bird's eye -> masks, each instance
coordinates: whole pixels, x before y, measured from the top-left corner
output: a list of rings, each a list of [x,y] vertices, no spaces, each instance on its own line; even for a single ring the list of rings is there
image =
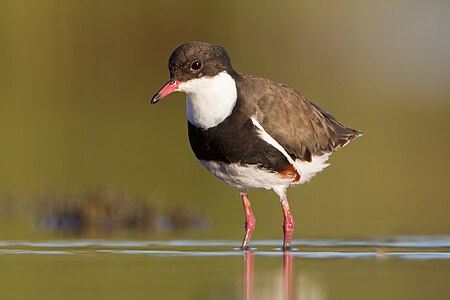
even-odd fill
[[[194,60],[196,61],[193,61],[191,65],[191,69],[196,71],[200,69],[201,69],[202,65],[202,62],[198,60]]]

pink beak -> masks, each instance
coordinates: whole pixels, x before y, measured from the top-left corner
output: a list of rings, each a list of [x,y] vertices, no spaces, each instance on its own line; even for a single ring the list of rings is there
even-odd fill
[[[153,104],[157,103],[159,100],[163,98],[172,93],[177,91],[179,86],[179,81],[175,80],[171,78],[156,94],[152,97],[151,102]]]

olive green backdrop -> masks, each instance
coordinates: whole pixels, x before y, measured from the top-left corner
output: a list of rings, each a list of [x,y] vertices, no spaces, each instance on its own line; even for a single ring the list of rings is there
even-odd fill
[[[52,234],[39,230],[34,219],[36,207],[35,199],[43,190],[64,196],[102,187],[112,188],[129,196],[157,202],[162,208],[181,203],[208,217],[209,225],[205,231],[185,234],[182,238],[241,239],[243,214],[237,191],[214,178],[195,161],[187,140],[184,96],[180,94],[170,96],[154,107],[149,104],[149,98],[168,80],[167,60],[172,50],[184,41],[199,40],[222,44],[228,51],[236,69],[288,84],[348,125],[364,131],[365,135],[331,157],[331,166],[310,183],[290,190],[289,197],[297,224],[295,238],[352,237],[356,238],[397,235],[438,235],[450,233],[449,209],[450,189],[449,183],[450,71],[449,4],[444,1],[163,1],[15,1],[0,2],[0,199],[0,239],[50,238]],[[281,239],[282,216],[276,196],[268,191],[255,191],[250,194],[257,220],[254,239]],[[164,234],[147,234],[139,238],[169,238]]]

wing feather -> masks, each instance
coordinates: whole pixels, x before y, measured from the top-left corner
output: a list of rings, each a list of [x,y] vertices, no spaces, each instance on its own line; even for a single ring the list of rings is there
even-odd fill
[[[294,158],[310,162],[313,156],[320,156],[327,153],[330,153],[344,146],[355,138],[363,134],[359,131],[345,126],[340,123],[330,114],[308,100],[296,91],[288,86],[265,79],[244,74],[240,74],[240,80],[238,80],[238,92],[245,98],[250,97],[256,97],[256,101],[251,101],[251,103],[246,103],[248,111],[252,113],[265,130],[271,136]],[[246,89],[239,88],[242,82],[246,82]]]

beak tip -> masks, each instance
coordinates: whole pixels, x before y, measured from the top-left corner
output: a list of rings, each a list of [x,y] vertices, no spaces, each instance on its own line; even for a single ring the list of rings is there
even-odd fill
[[[162,96],[158,93],[159,94],[155,94],[151,99],[150,102],[151,104],[155,104],[158,103],[161,97]]]
[[[171,78],[155,95],[151,98],[150,103],[152,104],[156,104],[160,100],[170,94],[174,92],[178,91],[178,86],[179,82]]]

